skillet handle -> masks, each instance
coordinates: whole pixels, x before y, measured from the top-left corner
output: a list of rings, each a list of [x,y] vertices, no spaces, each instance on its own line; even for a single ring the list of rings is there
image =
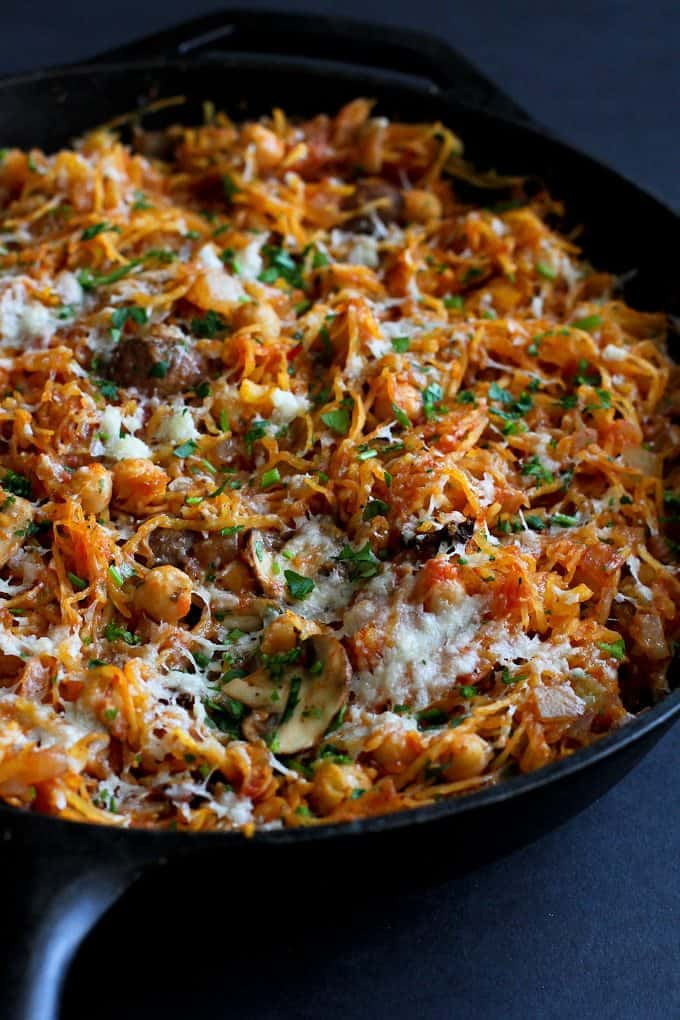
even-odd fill
[[[24,817],[17,811],[4,808],[0,826],[0,865],[3,881],[0,932],[0,958],[2,962],[2,979],[0,983],[0,1017],[4,1020],[57,1020],[62,986],[69,965],[82,940],[108,908],[120,896],[136,877],[135,869],[111,854],[97,834],[93,843],[91,831],[77,831],[80,827],[46,818]]]
[[[344,64],[377,67],[428,80],[439,90],[454,95],[457,101],[508,119],[529,122],[529,115],[470,62],[440,38],[419,31],[330,16],[261,10],[226,10],[197,18],[98,55],[95,59],[108,62],[161,58],[193,57],[200,54],[213,56],[225,52],[245,52],[330,60]]]

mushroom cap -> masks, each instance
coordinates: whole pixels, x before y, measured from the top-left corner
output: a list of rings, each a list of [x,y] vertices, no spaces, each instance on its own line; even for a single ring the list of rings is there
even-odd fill
[[[263,592],[270,597],[281,599],[284,595],[284,582],[282,576],[274,574],[273,568],[275,559],[272,551],[273,545],[273,537],[271,533],[264,533],[254,528],[250,533],[246,542],[245,553],[246,559],[257,579]]]
[[[275,675],[263,666],[246,676],[232,679],[223,688],[215,700],[225,697],[233,698],[257,712],[265,712],[271,717],[266,728],[275,730],[274,746],[279,753],[290,754],[310,748],[322,739],[329,725],[348,697],[351,667],[347,654],[341,642],[331,635],[316,633],[300,641],[298,657]]]
[[[280,753],[291,754],[308,748],[320,741],[334,717],[347,699],[351,674],[351,666],[344,647],[334,636],[319,634],[304,640],[303,645],[314,658],[306,670],[295,672],[300,678],[296,703],[292,707],[290,697],[284,718],[277,732],[277,748]],[[293,689],[293,677],[291,677],[291,694]],[[320,672],[316,664],[321,666]]]

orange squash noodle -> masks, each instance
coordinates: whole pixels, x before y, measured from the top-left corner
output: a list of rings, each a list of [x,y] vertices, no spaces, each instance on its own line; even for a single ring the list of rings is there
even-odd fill
[[[56,154],[3,150],[0,168],[0,797],[15,807],[101,824],[198,830],[314,825],[406,809],[484,788],[576,753],[663,696],[678,623],[677,547],[680,494],[675,370],[665,351],[667,317],[628,308],[616,278],[593,269],[559,227],[563,209],[534,182],[479,172],[464,161],[461,141],[445,125],[390,123],[361,98],[331,116],[294,121],[281,112],[240,126],[212,109],[204,126],[135,133],[129,146],[109,125]]]

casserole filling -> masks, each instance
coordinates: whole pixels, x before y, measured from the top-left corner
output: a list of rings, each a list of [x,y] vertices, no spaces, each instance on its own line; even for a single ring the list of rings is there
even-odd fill
[[[370,102],[357,99],[334,116],[292,122],[282,112],[241,126],[207,108],[205,125],[152,133],[134,129],[131,145],[103,128],[55,155],[4,149],[0,157],[0,797],[18,807],[104,824],[197,830],[312,825],[399,810],[479,789],[562,758],[617,728],[665,692],[680,599],[675,559],[680,486],[673,464],[679,437],[664,314],[637,312],[623,303],[619,280],[584,263],[572,235],[559,232],[562,208],[534,181],[480,173],[463,160],[460,140],[442,124],[403,124],[373,116]]]

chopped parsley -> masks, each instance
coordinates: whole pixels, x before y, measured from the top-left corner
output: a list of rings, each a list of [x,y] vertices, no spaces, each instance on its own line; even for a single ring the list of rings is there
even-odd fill
[[[100,286],[108,285],[116,282],[128,275],[142,263],[143,259],[137,258],[118,267],[107,274],[100,274],[94,273],[87,267],[80,270],[77,275],[78,282],[85,291],[90,291]]]
[[[446,725],[448,721],[448,714],[440,709],[430,708],[418,712],[416,716],[418,728],[422,730],[441,727]]]
[[[363,511],[362,518],[365,521],[369,521],[378,516],[385,516],[389,511],[389,504],[379,499],[371,499],[366,505]]]
[[[611,643],[603,642],[597,642],[597,647],[618,661],[622,661],[625,656],[625,644],[622,638],[621,638]]]
[[[192,334],[201,339],[210,339],[214,338],[216,334],[226,328],[226,324],[220,315],[213,310],[208,310],[202,318],[198,317],[193,317],[190,323],[190,327]]]
[[[398,423],[405,428],[410,428],[411,424],[409,417],[404,410],[394,403],[392,403],[392,410]]]
[[[86,228],[81,235],[81,240],[87,241],[92,239],[104,232],[114,231],[120,233],[121,228],[117,226],[112,225],[106,221],[101,221]]]
[[[456,402],[460,404],[468,404],[476,406],[477,401],[474,393],[470,390],[463,390],[458,392],[456,396]]]
[[[349,544],[345,544],[336,560],[347,563],[349,567],[349,571],[351,580],[368,579],[378,575],[380,568],[380,563],[371,551],[370,542],[366,543],[360,550],[353,550]]]
[[[152,377],[162,379],[167,376],[169,369],[169,361],[161,360],[154,363],[149,372],[149,376]]]
[[[174,456],[181,459],[190,457],[194,454],[197,447],[197,442],[194,440],[189,440],[176,447],[173,451]]]
[[[537,483],[546,484],[552,483],[554,479],[552,474],[540,461],[539,457],[535,455],[525,462],[521,469],[521,473],[532,477],[536,479]]]
[[[111,622],[104,629],[103,633],[106,640],[112,642],[120,640],[129,645],[134,646],[141,644],[141,638],[131,632],[122,626],[117,625]]]
[[[573,527],[578,525],[579,521],[577,517],[561,513],[555,513],[550,518],[550,523],[557,526],[566,527]]]
[[[337,409],[321,414],[321,420],[335,433],[343,436],[348,433],[351,419],[350,412],[347,407],[339,407]]]
[[[234,196],[241,190],[234,181],[232,176],[228,173],[222,174],[222,183],[224,194],[227,200],[231,202]]]
[[[71,572],[67,572],[67,576],[74,588],[81,591],[87,588],[89,583],[88,581]]]
[[[574,328],[586,331],[591,332],[599,328],[603,324],[603,320],[601,316],[595,314],[582,317],[573,321],[572,325]]]
[[[278,279],[282,279],[293,288],[304,289],[301,267],[292,255],[283,248],[270,245],[263,245],[262,253],[268,265],[258,276],[259,281],[268,284],[274,284]]]
[[[282,480],[278,468],[275,467],[268,470],[263,473],[260,486],[263,490],[276,484]]]
[[[299,601],[304,599],[313,591],[315,586],[314,581],[310,578],[299,574],[292,570],[284,570],[284,576],[288,590],[292,598]]]
[[[135,192],[135,200],[132,206],[132,211],[147,211],[153,209],[153,205],[149,202],[144,193],[139,190]]]
[[[112,381],[104,379],[93,379],[94,383],[97,388],[103,397],[108,400],[118,400],[119,392],[117,385]]]
[[[548,264],[542,261],[536,262],[536,270],[541,277],[550,280],[555,280],[557,276],[556,270]]]
[[[11,470],[7,470],[2,480],[2,487],[16,496],[31,500],[32,496],[32,488],[30,480],[24,476]]]
[[[422,392],[423,408],[426,420],[430,421],[442,414],[446,410],[440,403],[443,393],[441,386],[437,382],[432,382]]]

